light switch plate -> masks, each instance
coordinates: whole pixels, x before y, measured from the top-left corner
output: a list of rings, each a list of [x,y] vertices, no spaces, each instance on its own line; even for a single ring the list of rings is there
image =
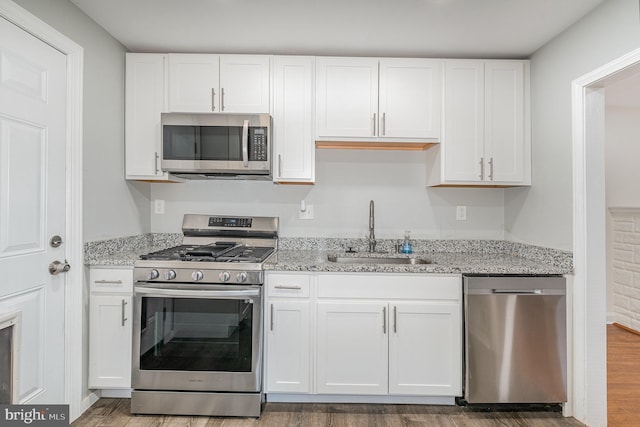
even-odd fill
[[[467,220],[467,206],[456,206],[456,220],[462,221]]]
[[[314,219],[314,206],[310,204],[306,204],[306,208],[305,211],[299,211],[299,219],[304,220],[309,220]]]

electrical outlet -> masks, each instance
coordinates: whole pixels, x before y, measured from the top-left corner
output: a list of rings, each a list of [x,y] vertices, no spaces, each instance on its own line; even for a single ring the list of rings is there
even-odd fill
[[[155,201],[154,199],[154,214],[164,214],[165,212],[165,201],[160,199],[156,199]]]
[[[467,220],[467,206],[456,206],[456,220],[461,221]]]
[[[314,206],[310,204],[305,204],[305,211],[300,210],[299,213],[299,219],[304,220],[309,220],[314,219]]]

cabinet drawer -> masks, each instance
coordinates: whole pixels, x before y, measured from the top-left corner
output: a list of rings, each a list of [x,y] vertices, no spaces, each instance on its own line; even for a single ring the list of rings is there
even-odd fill
[[[268,274],[267,278],[268,296],[273,297],[287,297],[308,298],[310,294],[310,276],[305,274]]]
[[[365,297],[369,299],[413,299],[446,300],[457,301],[461,299],[462,289],[462,281],[461,276],[446,276],[422,274],[355,274],[340,273],[336,274],[319,274],[318,279],[318,289],[317,294],[319,298],[352,298],[359,299]]]
[[[133,293],[133,272],[132,268],[90,268],[90,292],[113,293]]]

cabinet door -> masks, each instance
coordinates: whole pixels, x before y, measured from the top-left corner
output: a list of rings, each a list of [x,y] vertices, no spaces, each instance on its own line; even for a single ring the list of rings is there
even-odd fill
[[[389,337],[389,394],[452,396],[462,395],[462,341],[461,308],[460,303],[414,302],[398,302],[390,304],[390,319],[391,329]]]
[[[309,324],[310,304],[308,300],[298,301],[284,301],[274,300],[269,302],[269,308],[267,316],[267,348],[266,355],[267,359],[266,386],[266,392],[310,393],[310,328]]]
[[[132,299],[131,295],[107,295],[91,294],[90,299],[89,352],[89,388],[130,388],[131,384],[132,318]]]
[[[484,61],[462,61],[455,60],[446,62],[445,66],[444,91],[444,125],[442,141],[444,177],[445,181],[454,181],[475,182],[482,181],[484,168]]]
[[[160,114],[165,110],[165,69],[166,55],[158,54],[127,54],[126,55],[125,127],[125,149],[126,179],[166,180],[168,175],[162,172],[160,165],[161,141],[161,131]]]
[[[341,394],[388,394],[388,333],[387,303],[373,302],[318,302],[317,307],[317,334],[316,391],[320,393]]]
[[[270,91],[270,57],[257,55],[221,55],[220,60],[220,108],[222,112],[237,113],[270,113],[269,97]]]
[[[274,181],[287,182],[314,182],[315,146],[313,130],[314,74],[314,57],[274,57],[274,95],[273,128],[275,169],[274,174]]]
[[[319,137],[335,138],[340,137],[373,137],[378,135],[377,119],[378,103],[378,60],[369,58],[342,58],[320,57],[316,59],[317,73],[317,119],[316,124]]]
[[[440,125],[442,61],[423,59],[385,59],[380,61],[379,110],[379,137],[431,138],[440,139]]]
[[[486,176],[488,180],[496,182],[509,182],[522,183],[525,179],[525,153],[524,108],[525,102],[524,61],[486,61],[485,66],[485,154],[487,169]]]
[[[168,54],[169,65],[168,70],[169,92],[168,108],[170,112],[220,112],[219,67],[219,56],[206,54]]]

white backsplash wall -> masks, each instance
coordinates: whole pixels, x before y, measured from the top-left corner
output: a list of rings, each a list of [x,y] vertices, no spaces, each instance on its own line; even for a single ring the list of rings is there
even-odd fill
[[[280,216],[280,235],[287,237],[363,237],[368,234],[369,200],[375,200],[375,229],[377,238],[402,238],[405,230],[410,230],[413,238],[504,239],[504,189],[425,188],[425,152],[418,151],[316,150],[316,184],[312,186],[304,185],[276,185],[270,182],[252,181],[191,181],[180,184],[151,184],[151,205],[156,200],[164,200],[165,214],[157,214],[151,209],[151,232],[180,232],[183,213]],[[302,200],[314,207],[314,220],[298,220],[299,205]],[[456,221],[456,205],[467,206],[467,221]]]

